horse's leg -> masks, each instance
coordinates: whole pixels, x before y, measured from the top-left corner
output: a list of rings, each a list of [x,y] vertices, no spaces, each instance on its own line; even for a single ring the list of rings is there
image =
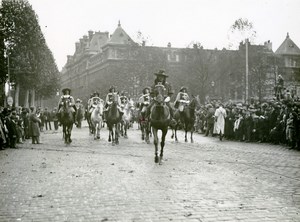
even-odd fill
[[[150,128],[149,123],[146,123],[145,126],[145,140],[147,144],[150,144],[149,133],[150,135]]]
[[[175,132],[174,134],[175,128],[172,127],[172,130],[171,139],[173,139],[175,134]]]
[[[100,132],[101,126],[101,122],[100,120],[97,124],[97,139],[100,139]]]
[[[94,136],[94,140],[98,139],[97,138],[98,128],[97,130],[98,125],[97,127],[98,123],[93,122],[93,126]]]
[[[191,129],[191,136],[190,140],[191,138],[191,143],[195,142],[194,141],[193,138],[193,134],[195,130],[194,126],[192,126]]]
[[[72,142],[71,135],[73,124],[71,124],[68,130],[69,132],[69,143],[71,143]]]
[[[119,137],[119,123],[116,123],[115,132],[115,143],[118,144],[119,144],[119,139],[118,141]]]
[[[176,123],[175,130],[175,141],[178,142],[177,133],[177,125]]]
[[[161,144],[161,148],[159,162],[160,166],[162,164],[163,154],[164,147],[165,143],[165,140],[168,129],[168,127],[167,127],[163,129],[162,128],[162,133]]]
[[[129,124],[131,123],[127,122],[125,125],[124,136],[124,138],[128,138],[127,133],[128,128],[129,130]]]
[[[153,128],[152,128],[154,140],[155,150],[155,163],[158,163],[159,162],[158,151],[158,142],[157,129]]]

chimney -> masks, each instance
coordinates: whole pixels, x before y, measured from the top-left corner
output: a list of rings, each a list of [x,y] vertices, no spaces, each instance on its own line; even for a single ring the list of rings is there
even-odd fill
[[[94,32],[90,30],[91,31],[88,31],[89,40],[90,42],[93,36]]]
[[[80,48],[80,44],[81,43],[77,42],[75,44],[75,52],[78,52]]]
[[[70,63],[72,58],[72,56],[71,55],[67,55],[67,63]]]
[[[170,41],[167,45],[167,47],[171,48],[171,44]]]
[[[146,41],[144,39],[142,42],[142,46],[146,46]]]
[[[265,48],[269,50],[270,51],[272,51],[272,42],[269,40],[264,43]]]

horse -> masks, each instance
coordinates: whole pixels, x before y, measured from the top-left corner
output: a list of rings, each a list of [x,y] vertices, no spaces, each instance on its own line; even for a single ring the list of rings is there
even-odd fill
[[[100,139],[100,131],[102,127],[103,119],[103,112],[104,106],[104,102],[101,98],[100,102],[94,105],[91,106],[93,106],[93,110],[90,111],[90,119],[92,127],[92,131],[94,135],[94,140]]]
[[[61,123],[63,127],[63,138],[65,139],[65,143],[68,144],[70,144],[72,141],[71,136],[71,132],[73,127],[74,119],[73,112],[71,111],[72,107],[70,106],[70,102],[66,99],[65,99],[61,102],[63,103],[62,108],[60,113],[61,117]]]
[[[142,134],[141,139],[144,140],[148,145],[150,142],[149,136],[151,132],[151,128],[149,119],[150,118],[146,117],[146,112],[147,106],[144,106],[142,110],[140,112],[139,110],[138,119],[139,129],[140,129]]]
[[[130,127],[133,116],[132,113],[132,109],[133,105],[131,103],[127,103],[122,109],[124,113],[122,117],[122,119],[120,123],[120,134],[125,137],[123,138],[128,138],[127,133],[127,131],[129,128]]]
[[[192,144],[194,142],[193,138],[193,134],[195,130],[195,128],[194,126],[196,117],[195,114],[196,110],[200,105],[200,103],[198,97],[192,96],[192,99],[189,104],[184,105],[180,104],[179,106],[179,110],[183,110],[180,114],[180,120],[183,125],[183,126],[185,133],[185,142],[188,142],[187,136],[187,132],[190,131],[190,139]]]
[[[122,118],[121,114],[118,108],[118,95],[114,94],[113,100],[111,106],[110,104],[110,108],[106,111],[106,123],[108,127],[109,131],[109,135],[108,142],[112,142],[112,144],[113,146],[120,143],[119,142],[118,138],[119,136],[119,125]]]
[[[76,120],[78,124],[77,123],[77,128],[81,128],[82,124],[82,122],[84,115],[84,111],[82,105],[80,105],[77,107],[76,114]]]
[[[165,87],[162,85],[156,85],[154,91],[156,97],[153,104],[151,108],[150,117],[150,126],[151,124],[154,139],[155,151],[155,157],[154,161],[160,165],[162,164],[163,155],[163,151],[165,143],[165,139],[167,134],[169,125],[171,120],[169,107],[165,104],[164,96],[165,94]],[[160,146],[161,145],[160,155],[158,158],[158,141],[159,143],[158,134],[158,130],[161,130],[162,133]]]

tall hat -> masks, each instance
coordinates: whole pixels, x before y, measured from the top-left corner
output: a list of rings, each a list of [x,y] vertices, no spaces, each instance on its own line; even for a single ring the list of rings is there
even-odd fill
[[[70,92],[68,93],[71,93],[71,89],[69,88],[64,88],[63,90],[62,88],[62,93],[65,94],[67,90],[68,91]]]
[[[168,77],[168,76],[165,72],[164,70],[160,70],[156,73],[153,73],[155,74],[153,75],[160,76]]]

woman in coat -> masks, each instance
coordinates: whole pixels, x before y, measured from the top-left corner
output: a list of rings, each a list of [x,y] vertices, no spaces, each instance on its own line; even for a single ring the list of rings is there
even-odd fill
[[[223,104],[219,104],[219,108],[217,109],[216,110],[214,115],[216,119],[216,123],[215,121],[216,126],[216,130],[217,132],[220,136],[220,140],[222,140],[224,133],[225,123],[225,119],[227,115],[226,111],[223,107]]]
[[[40,129],[39,124],[41,123],[41,119],[37,117],[37,115],[35,107],[30,107],[31,112],[29,118],[29,131],[32,138],[32,144],[40,144]]]

